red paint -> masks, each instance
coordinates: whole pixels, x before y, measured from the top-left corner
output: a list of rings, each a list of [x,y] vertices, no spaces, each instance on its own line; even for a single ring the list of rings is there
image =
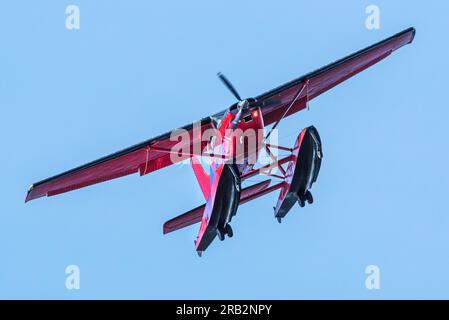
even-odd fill
[[[235,116],[233,111],[224,112],[216,134],[212,149],[213,154],[205,155],[213,158],[210,175],[204,171],[196,156],[201,154],[193,147],[199,145],[203,151],[210,143],[201,139],[206,130],[215,128],[215,121],[210,117],[200,120],[199,130],[195,130],[191,125],[185,126],[189,140],[183,148],[184,152],[173,151],[174,146],[178,145],[178,140],[169,137],[180,138],[180,135],[171,135],[167,133],[116,153],[32,185],[27,194],[25,201],[45,196],[51,196],[131,174],[138,173],[145,175],[173,164],[173,152],[181,156],[176,161],[192,158],[192,167],[207,203],[163,224],[164,234],[201,221],[197,242],[201,241],[212,211],[219,179],[227,160],[243,160],[238,168],[242,180],[261,173],[280,178],[283,181],[270,187],[270,179],[242,190],[239,203],[245,203],[280,188],[280,193],[276,210],[285,197],[291,182],[305,130],[302,130],[296,141],[293,149],[271,145],[266,145],[259,139],[252,149],[240,150],[239,145],[242,141],[237,129],[246,130],[261,130],[285,116],[291,115],[305,108],[310,100],[380,61],[402,46],[413,41],[415,30],[410,28],[396,35],[273,90],[251,100],[249,111],[242,116],[234,132],[228,132]],[[256,156],[261,148],[266,148],[272,157],[272,164],[255,169],[251,163],[247,163],[250,157]],[[271,155],[270,147],[292,152],[289,156],[278,160]],[[276,166],[283,175],[275,175],[268,171]],[[289,163],[286,171],[281,165]]]

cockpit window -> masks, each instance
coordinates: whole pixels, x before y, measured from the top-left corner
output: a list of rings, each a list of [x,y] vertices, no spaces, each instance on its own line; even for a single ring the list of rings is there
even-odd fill
[[[251,121],[252,121],[252,115],[250,114],[242,119],[245,121],[243,122],[247,123]]]

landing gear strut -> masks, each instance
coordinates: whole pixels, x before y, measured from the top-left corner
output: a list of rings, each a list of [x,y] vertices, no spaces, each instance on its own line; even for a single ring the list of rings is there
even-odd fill
[[[233,236],[233,230],[230,224],[226,224],[224,228],[217,228],[217,235],[220,241],[222,241],[224,240],[226,235],[230,238],[234,237]]]
[[[308,189],[305,194],[305,198],[308,203],[311,204],[313,203],[313,197],[310,191]]]
[[[300,193],[297,196],[297,200],[300,207],[304,207],[305,205],[306,200],[308,204],[312,204],[313,202],[313,197],[310,191],[308,189],[304,194]]]
[[[301,208],[305,206],[305,196],[301,194],[297,196],[297,200],[299,205]]]
[[[225,230],[222,228],[217,228],[217,235],[220,241],[224,241],[225,237]]]
[[[228,237],[231,238],[233,237],[233,230],[230,224],[226,224],[225,229],[225,231]]]

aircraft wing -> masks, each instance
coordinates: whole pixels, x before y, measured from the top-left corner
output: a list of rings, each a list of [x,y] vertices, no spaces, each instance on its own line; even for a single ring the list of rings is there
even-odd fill
[[[415,28],[409,28],[391,37],[369,47],[283,85],[256,97],[251,104],[261,108],[266,126],[286,116],[290,115],[305,108],[308,101],[381,60],[389,55],[395,50],[404,45],[412,42],[415,34]],[[159,151],[162,149],[169,150],[179,142],[169,138],[177,136],[171,131],[115,153],[55,176],[33,184],[28,191],[25,201],[29,201],[44,196],[51,196],[138,172],[143,175],[173,164],[169,153]],[[199,121],[201,128],[201,133],[214,126],[214,117],[224,114],[225,110],[211,117],[206,117]],[[191,145],[197,143],[201,136],[194,136],[193,124],[180,128],[189,131]],[[205,146],[207,142],[201,142],[201,151]],[[178,160],[183,160],[191,157],[187,155]]]
[[[358,73],[375,64],[391,54],[394,51],[403,46],[412,42],[414,38],[415,32],[415,28],[409,28],[395,35],[330,64],[287,83],[265,93],[255,97],[255,105],[261,108],[265,125],[271,124],[280,119],[283,115],[288,116],[301,110],[306,108],[308,101],[323,93]]]
[[[169,150],[181,140],[178,141],[179,135],[174,130],[148,140],[107,156],[39,182],[32,184],[27,193],[25,202],[44,196],[52,196],[116,178],[139,172],[141,176],[147,174],[173,164],[169,153],[160,151],[161,149],[165,150]],[[189,133],[190,139],[190,147],[199,141],[198,137],[194,137],[194,124],[201,128],[201,133],[210,128],[214,128],[214,122],[211,117],[207,117],[193,124],[187,125],[181,128]],[[189,155],[177,157],[179,161],[189,158]],[[201,151],[205,146],[206,142],[201,142]]]

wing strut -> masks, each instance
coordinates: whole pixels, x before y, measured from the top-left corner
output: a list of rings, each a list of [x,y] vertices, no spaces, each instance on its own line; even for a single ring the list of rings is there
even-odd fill
[[[291,102],[282,115],[276,122],[270,130],[266,136],[264,140],[265,141],[268,139],[272,131],[277,127],[280,122],[286,115],[297,100],[304,90],[305,88],[306,90],[306,102],[308,105],[308,90],[309,80],[306,80],[303,86],[299,89],[297,93],[294,97]]]

